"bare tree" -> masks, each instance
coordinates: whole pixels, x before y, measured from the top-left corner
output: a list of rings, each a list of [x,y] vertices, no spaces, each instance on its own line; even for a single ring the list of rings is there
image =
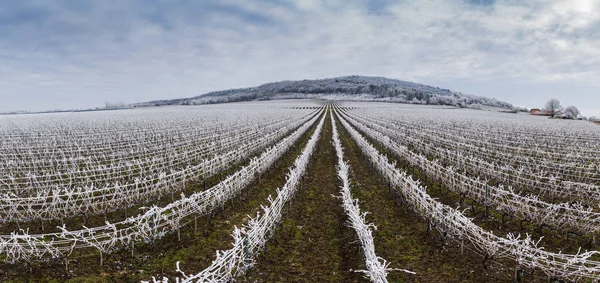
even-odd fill
[[[580,114],[580,111],[574,106],[569,106],[565,108],[564,114],[565,116],[571,119],[577,119]]]
[[[547,102],[545,107],[544,110],[552,112],[551,113],[551,117],[554,117],[557,113],[559,111],[563,108],[562,107],[559,100],[555,99],[552,99]]]
[[[105,104],[105,108],[108,109],[113,109],[124,108],[126,106],[124,102],[118,101],[120,102],[116,102],[106,101]]]

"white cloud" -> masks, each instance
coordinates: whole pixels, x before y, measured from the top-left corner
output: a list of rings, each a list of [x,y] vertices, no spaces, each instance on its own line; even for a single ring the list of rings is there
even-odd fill
[[[597,2],[588,0],[522,1],[497,1],[489,5],[475,5],[459,1],[434,0],[393,2],[331,1],[252,2],[227,0],[218,4],[196,3],[185,6],[140,3],[136,6],[120,2],[114,7],[96,1],[93,7],[78,9],[41,2],[49,11],[46,17],[11,25],[12,30],[0,34],[0,110],[88,107],[101,104],[106,100],[122,100],[128,102],[191,96],[217,89],[250,86],[277,80],[328,77],[353,74],[378,75],[441,85],[482,95],[493,95],[517,104],[524,100],[480,87],[490,82],[504,82],[511,85],[559,84],[564,87],[584,85],[600,90],[597,79],[600,74],[600,18]],[[583,99],[600,102],[595,95],[583,94],[573,104],[589,104]],[[522,87],[522,96],[532,95],[544,100],[555,93],[528,93]]]

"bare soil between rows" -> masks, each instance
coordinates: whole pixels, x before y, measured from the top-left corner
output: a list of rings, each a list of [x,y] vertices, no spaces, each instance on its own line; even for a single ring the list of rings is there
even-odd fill
[[[296,196],[286,207],[282,221],[262,252],[256,257],[257,263],[239,282],[368,282],[363,273],[355,272],[365,269],[364,258],[355,233],[348,225],[348,220],[339,200],[341,182],[337,178],[335,149],[332,144],[332,126],[327,116],[321,135]],[[88,250],[75,253],[67,271],[61,261],[29,266],[22,264],[0,264],[0,281],[7,282],[137,282],[163,276],[180,276],[175,270],[175,263],[180,260],[182,269],[188,273],[196,273],[209,266],[218,251],[231,248],[233,226],[240,226],[248,220],[248,215],[255,216],[261,205],[268,205],[267,196],[276,194],[276,189],[285,183],[287,172],[315,129],[316,123],[261,179],[261,183],[254,182],[241,194],[208,217],[198,218],[196,230],[193,223],[181,229],[181,242],[174,232],[153,245],[136,245],[133,256],[130,250],[123,250],[104,257],[104,265],[100,267],[98,251]],[[388,276],[389,282],[510,282],[515,280],[515,263],[507,260],[487,261],[484,265],[484,258],[473,251],[466,242],[462,252],[460,243],[448,240],[442,241],[439,233],[429,230],[426,220],[402,203],[397,194],[370,163],[336,118],[337,126],[344,149],[344,158],[350,165],[351,190],[354,198],[359,199],[361,211],[368,212],[367,221],[378,226],[374,234],[376,254],[390,263],[390,267],[415,271],[416,275],[391,270]],[[388,154],[381,146],[376,145],[381,152],[386,154],[402,168],[428,185],[428,192],[443,203],[456,205],[457,197],[398,158]],[[475,204],[471,216],[476,217],[475,222],[485,228],[503,231],[516,229],[513,222],[501,224],[493,210],[487,217],[483,217],[482,207]],[[533,274],[522,273],[520,279],[524,282],[546,282],[546,278],[538,271]],[[219,182],[216,178],[209,180],[210,185]]]
[[[166,276],[173,278],[182,275],[175,271],[177,261],[181,261],[181,268],[189,273],[196,273],[209,266],[216,255],[217,250],[229,249],[233,240],[231,236],[234,226],[240,226],[248,220],[248,215],[255,215],[260,209],[260,205],[268,205],[268,195],[276,195],[276,189],[283,186],[286,180],[286,174],[316,128],[316,121],[305,134],[260,178],[260,183],[256,180],[242,191],[242,193],[226,203],[222,208],[218,208],[209,216],[198,218],[196,225],[192,222],[180,230],[181,240],[178,241],[177,233],[172,233],[157,241],[155,245],[143,244],[136,244],[133,256],[130,249],[119,250],[109,255],[104,255],[104,264],[100,266],[100,257],[98,251],[91,249],[78,250],[70,257],[68,271],[62,261],[46,263],[36,263],[31,266],[24,264],[0,264],[0,281],[5,282],[138,282]],[[218,183],[221,178],[219,174],[207,182],[207,188]],[[204,184],[195,184],[196,188],[202,188]],[[223,171],[223,178],[227,177]]]
[[[264,251],[257,257],[257,263],[244,278],[240,278],[239,282],[368,282],[362,275],[354,270],[365,269],[359,244],[356,238],[356,234],[347,224],[347,217],[339,199],[341,182],[337,177],[337,161],[336,152],[332,142],[332,129],[329,117],[326,118],[321,136],[318,142],[296,197],[289,203],[281,224],[275,231],[274,235],[267,244]]]

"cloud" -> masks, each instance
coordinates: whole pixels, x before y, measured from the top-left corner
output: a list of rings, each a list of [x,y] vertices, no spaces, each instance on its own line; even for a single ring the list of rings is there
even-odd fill
[[[600,90],[600,16],[596,2],[588,0],[518,1],[485,0],[353,1],[139,1],[36,1],[10,2],[0,8],[0,111],[23,109],[31,110],[99,106],[106,100],[130,102],[192,96],[212,90],[250,86],[277,80],[330,77],[352,74],[377,75],[432,84],[481,95],[493,96],[528,106],[542,105],[549,97],[559,97],[569,104],[582,105],[600,102],[594,93]],[[560,93],[555,90],[586,90],[579,93]],[[590,109],[588,115],[600,115],[600,109]],[[520,92],[506,94],[503,89]]]

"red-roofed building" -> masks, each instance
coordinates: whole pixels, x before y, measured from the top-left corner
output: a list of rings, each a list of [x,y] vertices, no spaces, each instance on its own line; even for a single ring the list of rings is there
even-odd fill
[[[530,112],[531,115],[548,116],[552,116],[552,112],[550,111],[538,109],[531,109]]]

